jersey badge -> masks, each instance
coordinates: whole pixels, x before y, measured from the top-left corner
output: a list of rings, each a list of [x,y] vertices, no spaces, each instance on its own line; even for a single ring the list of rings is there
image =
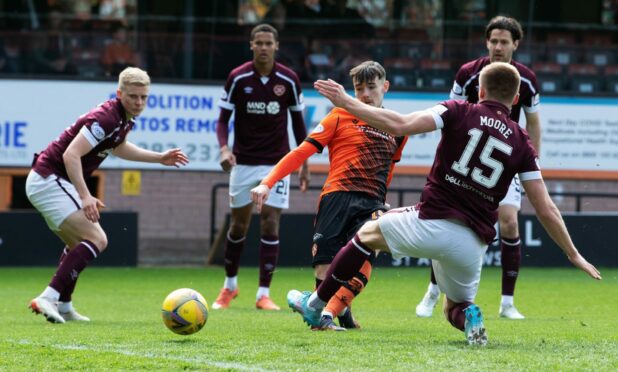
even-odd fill
[[[280,96],[284,95],[286,91],[286,90],[285,86],[281,84],[278,84],[274,86],[273,91],[275,95]]]
[[[321,124],[319,124],[314,128],[313,133],[320,133],[324,131],[324,126]]]
[[[266,109],[267,109],[268,114],[275,115],[279,113],[280,111],[280,107],[279,102],[275,101],[270,101],[272,102],[269,102]]]
[[[105,137],[105,132],[98,122],[94,122],[92,125],[90,130],[93,135],[97,140],[101,140],[102,139]]]

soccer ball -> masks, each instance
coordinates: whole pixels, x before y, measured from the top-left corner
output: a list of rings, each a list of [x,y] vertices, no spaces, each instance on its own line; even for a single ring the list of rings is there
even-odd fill
[[[195,333],[202,329],[208,318],[208,304],[202,295],[196,291],[188,288],[182,288],[171,292],[165,299],[162,306],[162,316],[165,326],[173,332],[182,335],[187,335]]]

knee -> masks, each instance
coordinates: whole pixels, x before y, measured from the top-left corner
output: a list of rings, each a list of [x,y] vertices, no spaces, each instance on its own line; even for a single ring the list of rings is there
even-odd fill
[[[273,215],[262,216],[260,221],[261,227],[260,226],[262,235],[278,235],[279,225],[279,219],[277,215]]]
[[[99,252],[102,252],[107,248],[108,244],[108,240],[106,235],[103,231],[91,239],[90,240],[96,245],[99,250]]]
[[[93,232],[89,232],[88,234],[84,234],[83,238],[79,241],[82,241],[86,240],[90,242],[96,246],[100,253],[102,252],[107,248],[108,242],[107,236],[106,236],[105,232],[101,231],[97,231]]]
[[[243,221],[231,221],[230,226],[228,233],[231,237],[236,239],[241,238],[245,236],[249,225]]]
[[[519,234],[519,227],[516,213],[513,217],[510,213],[509,215],[500,218],[500,230],[501,236],[511,238],[516,238]]]
[[[315,278],[322,280],[324,280],[326,276],[326,273],[330,265],[324,264],[320,264],[315,266],[314,271]]]

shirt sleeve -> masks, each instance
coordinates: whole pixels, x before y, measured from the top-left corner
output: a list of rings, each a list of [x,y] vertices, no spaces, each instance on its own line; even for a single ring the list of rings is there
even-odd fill
[[[538,82],[535,74],[532,71],[529,76],[521,76],[522,84],[527,84],[526,91],[529,93],[523,98],[522,105],[524,112],[531,113],[538,112],[540,107],[540,91]]]
[[[538,155],[531,142],[529,138],[526,135],[526,145],[524,155],[522,158],[521,170],[519,172],[519,176],[521,181],[525,181],[537,179],[542,179],[540,164],[539,160]]]
[[[305,109],[304,98],[302,90],[298,76],[294,74],[293,76],[292,89],[292,102],[290,103],[289,110],[293,112],[296,111],[302,112]]]
[[[103,117],[95,118],[87,119],[85,123],[79,131],[94,148],[100,143],[109,137],[114,134],[118,126],[113,120],[107,120]]]
[[[453,86],[450,92],[450,99],[461,100],[467,100],[468,96],[464,90],[465,85],[468,77],[466,71],[462,68],[460,68],[457,73],[454,81]]]
[[[280,160],[266,177],[260,183],[271,188],[280,180],[290,174],[301,166],[304,161],[317,152],[317,149],[308,142],[303,142],[300,146],[290,152]]]
[[[234,94],[237,87],[237,78],[236,80],[231,73],[228,77],[219,101],[217,105],[221,108],[231,111],[235,110]]]
[[[335,134],[340,118],[335,109],[328,114],[313,130],[307,137],[305,141],[310,143],[314,145],[319,153],[322,153],[323,149],[330,143]]]

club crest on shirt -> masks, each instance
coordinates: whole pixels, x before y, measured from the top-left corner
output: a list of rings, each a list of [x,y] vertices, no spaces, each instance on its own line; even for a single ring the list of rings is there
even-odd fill
[[[281,95],[285,94],[286,90],[285,86],[281,84],[278,84],[274,86],[273,89],[274,94],[278,96],[283,96]]]
[[[319,124],[314,128],[313,133],[320,133],[324,131],[324,128],[322,124]]]
[[[98,122],[94,122],[91,127],[90,130],[94,137],[98,140],[100,140],[104,138],[105,136],[105,132]]]
[[[273,101],[269,102],[266,108],[268,114],[274,115],[279,113],[280,111],[280,106],[278,102],[276,101]]]

